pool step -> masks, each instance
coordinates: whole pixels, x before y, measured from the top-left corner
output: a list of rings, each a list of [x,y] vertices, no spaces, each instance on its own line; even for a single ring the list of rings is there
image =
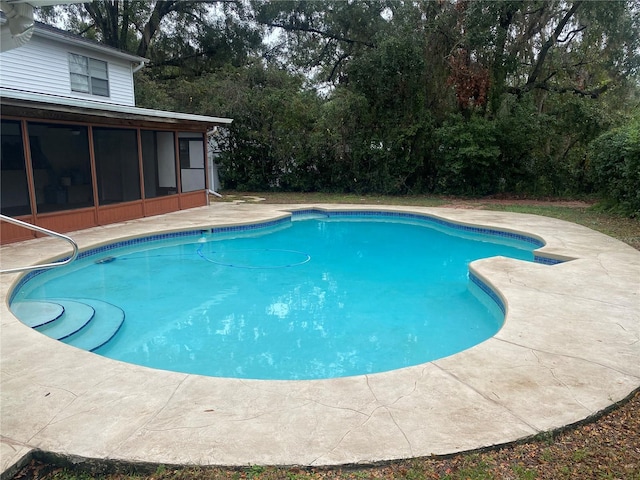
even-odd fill
[[[95,315],[95,310],[90,305],[73,300],[61,299],[56,299],[56,303],[60,304],[64,309],[64,314],[55,321],[34,328],[40,332],[48,336],[57,340],[62,340],[74,334],[82,329],[92,320]]]
[[[124,322],[125,314],[121,308],[100,300],[83,298],[56,298],[49,301],[26,301],[14,302],[11,306],[12,312],[25,324],[50,337],[84,350],[93,351],[107,343],[118,331]]]
[[[62,340],[63,342],[85,350],[92,351],[102,346],[112,339],[119,330],[124,321],[125,313],[122,309],[112,304],[98,300],[92,299],[76,299],[93,307],[95,311],[95,315],[93,319],[87,326],[71,336]]]
[[[10,308],[13,314],[25,324],[33,328],[40,327],[56,320],[64,314],[64,307],[58,303],[46,301],[25,301],[23,302],[14,302]]]

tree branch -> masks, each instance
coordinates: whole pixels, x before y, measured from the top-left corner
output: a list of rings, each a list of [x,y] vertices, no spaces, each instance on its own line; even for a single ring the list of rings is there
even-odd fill
[[[539,84],[543,85],[547,84],[548,81],[557,74],[557,71],[553,71]]]
[[[519,96],[533,89],[538,89],[556,93],[571,93],[583,97],[588,97],[596,100],[601,94],[608,90],[608,85],[606,84],[591,90],[583,90],[575,87],[567,86],[562,87],[560,86],[554,86],[541,82],[535,84],[528,88],[522,87],[508,87],[507,92]]]
[[[98,7],[91,3],[84,3],[83,5],[89,16],[92,18],[94,26],[102,31],[104,30],[105,24],[104,19],[100,10]],[[105,40],[106,43],[106,37]]]
[[[87,25],[86,28],[85,28],[79,32],[78,33],[79,36],[83,36],[89,31],[93,28],[96,28],[96,24],[94,23]]]
[[[525,16],[539,13],[544,10],[545,7],[543,6],[540,7],[534,10],[521,12]]]
[[[175,9],[177,1],[174,0],[170,1],[160,1],[156,3],[153,11],[148,21],[144,27],[142,34],[142,37],[138,46],[137,55],[145,57],[151,42],[152,38],[158,29],[162,20],[162,18]]]
[[[123,0],[122,20],[122,24],[120,30],[120,41],[123,47],[127,48],[126,47],[128,43],[129,32],[130,18],[130,5],[129,0]]]
[[[550,50],[558,40],[558,38],[571,18],[575,13],[583,2],[583,0],[577,0],[567,12],[556,27],[551,36],[543,45],[541,49],[536,63],[525,85],[524,89],[532,89],[536,84],[539,76],[542,70],[543,65]]]
[[[337,60],[334,64],[333,68],[329,75],[327,79],[328,82],[332,82],[336,74],[339,67],[342,63],[350,54],[351,53],[343,53]]]
[[[588,27],[585,25],[566,33],[568,34],[562,39],[558,38],[556,43],[563,43],[569,40],[571,35],[571,40],[575,35],[575,34],[580,32],[586,29]]]
[[[106,31],[108,34],[109,39],[108,42],[111,46],[118,48],[122,48],[119,37],[119,27],[118,23],[119,15],[119,0],[114,0],[111,2],[105,2],[106,19],[108,27]]]
[[[548,85],[540,85],[538,88],[545,90],[554,92],[559,93],[572,93],[584,97],[589,97],[593,99],[597,99],[601,94],[608,90],[608,86],[609,85],[605,84],[601,86],[592,90],[585,90],[579,89],[575,87],[556,87]]]
[[[376,47],[373,43],[357,40],[352,39],[320,30],[312,27],[306,27],[289,25],[277,23],[266,23],[265,25],[269,27],[273,27],[280,28],[287,31],[301,31],[311,33],[315,33],[327,38],[328,38],[351,44],[360,44],[372,48]]]

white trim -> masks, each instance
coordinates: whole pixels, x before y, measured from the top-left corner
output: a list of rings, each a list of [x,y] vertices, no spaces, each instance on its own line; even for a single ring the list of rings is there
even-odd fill
[[[82,113],[104,114],[113,113],[138,116],[151,117],[159,119],[170,119],[180,121],[188,121],[224,125],[228,125],[232,123],[233,119],[221,117],[214,117],[149,109],[108,103],[70,98],[53,95],[27,92],[4,88],[0,88],[0,97],[2,100],[9,99],[44,104],[44,107],[40,105],[40,108],[48,108],[55,110],[59,107],[69,107],[93,111],[89,112],[78,111]]]

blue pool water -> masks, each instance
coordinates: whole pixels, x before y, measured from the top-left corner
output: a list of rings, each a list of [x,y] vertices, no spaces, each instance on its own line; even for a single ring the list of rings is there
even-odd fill
[[[233,229],[135,243],[89,256],[68,266],[36,275],[24,283],[12,298],[12,308],[29,301],[94,299],[94,307],[117,306],[125,315],[114,336],[94,353],[123,361],[162,369],[213,376],[261,379],[316,379],[373,373],[415,365],[459,352],[493,336],[500,329],[504,318],[499,306],[469,280],[468,264],[476,259],[499,255],[533,261],[533,249],[539,246],[519,238],[505,238],[452,228],[417,219],[404,219],[381,215],[364,217],[352,216],[313,218],[279,222],[269,228]]]

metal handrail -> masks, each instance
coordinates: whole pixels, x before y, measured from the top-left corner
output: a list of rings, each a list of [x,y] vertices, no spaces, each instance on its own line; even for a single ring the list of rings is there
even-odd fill
[[[67,236],[38,226],[25,222],[0,214],[0,220],[30,229],[31,230],[68,241],[73,246],[73,252],[71,256],[64,260],[56,262],[39,265],[0,270],[0,274],[5,273],[12,273],[29,271],[33,270],[54,268],[68,264],[75,260],[78,254],[78,245],[73,239]]]

